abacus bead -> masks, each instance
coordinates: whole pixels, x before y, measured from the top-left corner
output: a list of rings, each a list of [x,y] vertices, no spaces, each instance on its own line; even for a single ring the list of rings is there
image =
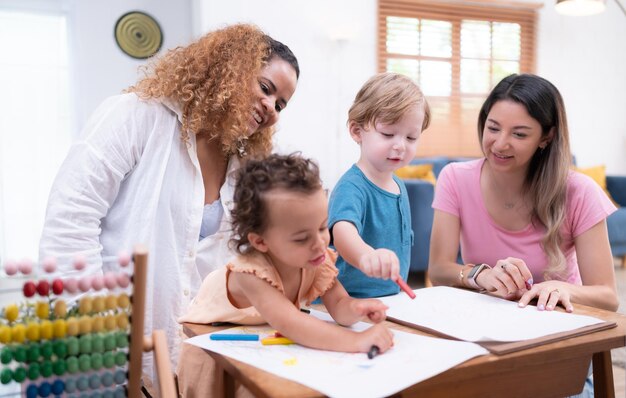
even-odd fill
[[[110,351],[103,353],[103,366],[109,369],[114,367],[115,365],[115,357],[114,352]]]
[[[60,379],[56,379],[52,384],[52,390],[51,390],[54,395],[60,395],[64,392],[65,388],[65,383]]]
[[[66,320],[67,330],[67,334],[70,336],[74,336],[78,335],[80,330],[78,320],[74,317],[70,317]]]
[[[69,357],[68,357],[66,361],[68,373],[73,374],[77,373],[79,369],[79,362],[77,357],[73,356]]]
[[[20,272],[25,275],[29,275],[32,271],[33,266],[31,261],[27,259],[23,259],[19,261],[17,265]]]
[[[35,343],[30,345],[27,350],[27,362],[36,362],[39,360],[40,354],[40,349],[39,344]]]
[[[91,356],[91,368],[94,370],[99,370],[102,368],[103,364],[103,359],[102,354],[98,353],[92,353]]]
[[[54,305],[54,313],[57,317],[62,318],[64,318],[67,314],[67,305],[65,301],[63,300],[57,300]]]
[[[93,304],[93,300],[90,296],[86,296],[82,298],[81,298],[79,302],[79,313],[82,315],[88,314],[88,313],[92,312]]]
[[[104,281],[102,276],[101,275],[97,275],[92,278],[91,284],[93,289],[97,291],[100,291],[104,286]]]
[[[29,365],[27,373],[28,373],[28,378],[31,380],[36,380],[40,375],[39,363],[33,363]]]
[[[105,329],[109,331],[115,330],[116,326],[116,316],[111,314],[105,316],[104,323]]]
[[[83,354],[88,354],[92,352],[92,336],[87,334],[86,335],[82,335],[79,339],[80,345],[80,352]]]
[[[92,328],[94,332],[101,332],[105,330],[105,318],[101,316],[98,315],[93,317]]]
[[[82,276],[78,281],[78,287],[81,292],[87,292],[91,287],[91,277],[87,276]]]
[[[119,385],[124,383],[127,379],[126,372],[120,369],[117,369],[114,374],[114,378],[115,384]]]
[[[79,368],[82,372],[86,372],[90,370],[91,366],[91,362],[90,355],[88,354],[81,354],[79,358]]]
[[[26,392],[26,397],[29,398],[37,398],[38,394],[38,389],[36,385],[35,384],[31,384],[27,387]]]
[[[124,387],[120,386],[118,386],[115,390],[114,394],[114,398],[126,398],[126,391]]]
[[[3,368],[1,372],[0,373],[0,382],[5,385],[8,384],[13,381],[13,373],[10,368]]]
[[[10,304],[6,306],[4,310],[5,314],[5,318],[10,322],[12,322],[16,321],[19,315],[19,309],[17,305],[15,304]]]
[[[104,350],[106,351],[110,351],[116,348],[116,343],[115,334],[111,333],[109,333],[104,336]]]
[[[92,374],[89,378],[89,384],[90,388],[95,390],[101,386],[100,376],[97,374]]]
[[[128,347],[129,340],[128,339],[129,336],[124,332],[118,332],[116,335],[116,344],[118,348],[124,348]]]
[[[50,256],[45,258],[44,259],[42,265],[45,272],[48,273],[53,273],[56,269],[57,265],[56,258]]]
[[[78,290],[78,282],[75,278],[71,277],[70,278],[66,278],[64,281],[64,289],[69,293],[76,293]]]
[[[52,362],[48,360],[44,361],[40,364],[40,370],[42,377],[49,377],[53,374]]]
[[[27,349],[25,345],[19,345],[14,347],[13,353],[13,357],[15,361],[22,363],[26,362],[27,356]]]
[[[26,338],[31,341],[38,341],[40,337],[40,326],[38,323],[30,321],[26,326]]]
[[[105,301],[105,306],[107,310],[112,310],[116,308],[117,308],[117,296],[112,294],[108,295],[107,294]]]
[[[62,294],[64,289],[64,285],[62,280],[57,278],[58,279],[53,280],[52,285],[52,290],[54,294],[58,295]]]
[[[73,262],[74,269],[79,270],[79,271],[84,269],[86,265],[86,260],[84,256],[80,255],[76,255]]]
[[[67,355],[71,356],[75,356],[79,354],[80,350],[79,339],[73,336],[72,337],[68,337],[66,340],[67,350]]]
[[[124,352],[117,352],[115,355],[115,362],[117,366],[122,366],[126,364],[127,360],[127,354]]]
[[[63,319],[56,319],[53,323],[53,333],[54,337],[58,339],[63,338],[66,336],[67,332],[67,325],[65,320]]]
[[[100,334],[94,334],[96,335],[92,335],[92,352],[99,353],[105,352],[104,351],[104,337]]]
[[[125,312],[122,312],[117,315],[117,322],[118,328],[124,330],[128,327],[129,323],[128,316]]]
[[[32,281],[28,281],[24,284],[23,289],[23,295],[28,298],[33,297],[36,291],[36,286],[34,282]]]
[[[88,316],[85,315],[80,317],[79,321],[79,325],[80,333],[83,334],[87,334],[91,332],[92,330],[92,319]]]
[[[117,285],[117,280],[114,273],[110,272],[108,272],[104,274],[104,285],[109,289],[114,289]]]
[[[0,362],[3,364],[7,364],[11,362],[13,360],[13,356],[11,348],[7,346],[4,346],[0,352]]]
[[[130,279],[128,275],[127,274],[122,272],[123,273],[118,273],[116,277],[117,283],[120,287],[124,288],[128,287],[130,283]]]
[[[66,378],[65,381],[65,392],[68,393],[72,393],[76,391],[76,380],[73,378]]]
[[[53,363],[53,373],[58,376],[62,376],[67,371],[67,367],[66,362],[64,359],[59,359]]]
[[[93,299],[93,311],[96,312],[101,312],[105,310],[105,297],[103,296],[98,296]]]
[[[118,297],[117,301],[118,303],[118,307],[123,308],[121,309],[127,308],[130,304],[130,300],[128,295],[124,293],[121,293]]]
[[[27,373],[25,368],[20,366],[20,367],[15,368],[13,372],[13,380],[18,383],[22,383],[26,378],[27,377]]]
[[[118,254],[118,262],[120,266],[125,267],[129,264],[131,260],[131,256],[126,252],[124,251],[120,251]]]
[[[9,260],[4,265],[4,269],[5,273],[9,276],[15,275],[16,274],[18,270],[17,263]]]
[[[40,324],[40,338],[43,340],[48,340],[52,339],[53,335],[53,327],[52,323],[48,320],[43,320]]]
[[[113,376],[111,373],[112,372],[105,372],[103,375],[102,373],[101,382],[104,387],[109,387],[113,385],[114,381]]]
[[[53,347],[51,342],[49,341],[45,341],[40,344],[40,350],[41,356],[45,359],[49,359],[52,357],[53,353]]]
[[[51,386],[49,382],[45,381],[41,383],[38,389],[39,396],[44,397],[44,398],[49,396],[51,392]]]
[[[41,296],[48,296],[50,287],[49,282],[46,280],[40,280],[37,285],[37,293]]]
[[[102,393],[98,391],[96,391],[92,392],[89,396],[89,398],[103,398],[103,397]]]
[[[102,398],[114,398],[114,392],[111,390],[107,390],[103,392]]]
[[[5,344],[9,343],[11,341],[11,337],[12,333],[11,327],[4,325],[0,325],[0,343]]]
[[[86,376],[80,376],[77,378],[76,385],[77,389],[80,391],[84,391],[88,389],[89,388],[89,384],[88,380]]]
[[[68,349],[67,344],[64,340],[56,340],[52,342],[53,349],[53,353],[57,356],[55,357],[62,359],[66,357]]]
[[[35,312],[38,318],[41,319],[48,319],[49,317],[49,303],[47,302],[40,301],[36,303],[35,308]]]
[[[23,343],[25,339],[25,333],[26,329],[24,325],[22,324],[17,324],[12,326],[11,333],[11,337],[13,342],[19,343]]]

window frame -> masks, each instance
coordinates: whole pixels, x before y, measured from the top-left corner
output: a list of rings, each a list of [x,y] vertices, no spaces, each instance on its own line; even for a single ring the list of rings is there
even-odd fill
[[[520,50],[519,69],[520,73],[535,73],[537,10],[543,5],[536,3],[522,3],[485,0],[467,3],[420,0],[378,0],[378,40],[377,47],[378,63],[377,68],[379,72],[387,72],[387,60],[392,59],[439,60],[444,59],[418,55],[395,54],[387,52],[387,17],[400,17],[446,21],[452,23],[452,55],[446,61],[450,60],[452,70],[450,96],[427,96],[427,98],[445,103],[446,99],[450,110],[449,122],[442,126],[437,126],[437,114],[432,115],[435,122],[430,130],[438,130],[431,135],[438,135],[438,143],[434,143],[433,137],[422,138],[416,156],[481,156],[480,147],[477,142],[475,128],[471,131],[459,131],[458,126],[462,126],[462,101],[466,98],[485,98],[488,93],[472,94],[461,94],[461,21],[468,20],[495,22],[516,23],[520,25]],[[462,143],[465,149],[443,144],[442,141]],[[494,63],[493,50],[489,59],[490,71]]]

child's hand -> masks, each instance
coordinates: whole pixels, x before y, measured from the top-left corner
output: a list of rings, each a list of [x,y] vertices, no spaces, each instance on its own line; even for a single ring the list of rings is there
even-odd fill
[[[354,313],[358,315],[362,319],[366,318],[375,323],[380,323],[386,319],[386,309],[388,309],[388,306],[384,304],[384,303],[377,299],[353,299],[353,309]]]
[[[379,348],[379,352],[382,353],[386,351],[393,346],[393,333],[383,324],[376,324],[357,335],[358,352],[369,352],[372,346],[376,346]]]
[[[359,268],[362,272],[371,277],[394,280],[398,278],[400,269],[398,256],[393,251],[383,248],[367,252],[366,254],[362,255],[359,261]]]

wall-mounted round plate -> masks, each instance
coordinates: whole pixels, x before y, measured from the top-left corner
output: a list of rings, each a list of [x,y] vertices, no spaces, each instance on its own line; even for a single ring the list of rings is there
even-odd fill
[[[115,24],[114,35],[116,42],[122,51],[133,58],[140,59],[145,59],[157,53],[161,47],[163,40],[162,30],[156,20],[146,13],[138,11],[133,11],[125,14],[120,17]]]

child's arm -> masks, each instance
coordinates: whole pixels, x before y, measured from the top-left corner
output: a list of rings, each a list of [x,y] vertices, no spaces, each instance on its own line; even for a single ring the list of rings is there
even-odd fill
[[[272,327],[278,330],[281,334],[299,344],[313,348],[336,351],[351,352],[368,352],[374,344],[383,352],[391,347],[393,343],[393,333],[382,324],[377,324],[363,332],[357,332],[332,324],[320,320],[302,312],[281,293],[265,281],[251,274],[231,273],[228,287],[243,292],[250,303]]]
[[[338,324],[349,326],[361,320],[367,319],[375,323],[383,322],[386,318],[386,310],[389,307],[377,299],[358,299],[350,297],[340,282],[336,280],[334,285],[321,298],[325,306],[329,313]]]
[[[333,243],[338,253],[344,258],[346,262],[354,266],[370,277],[398,280],[400,271],[399,260],[396,254],[392,251],[384,248],[378,249],[373,248],[363,241],[356,228],[352,223],[345,221],[339,221],[332,226]]]

